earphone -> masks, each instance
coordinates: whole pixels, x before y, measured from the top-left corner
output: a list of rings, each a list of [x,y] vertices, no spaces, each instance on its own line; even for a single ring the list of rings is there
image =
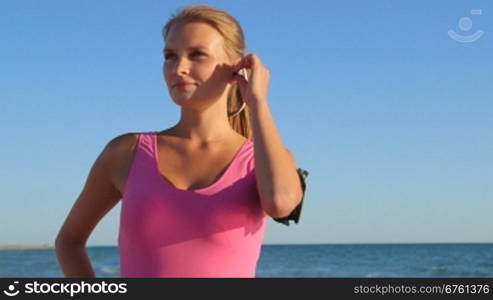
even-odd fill
[[[242,75],[245,79],[247,82],[248,80],[248,74],[246,68],[243,68],[238,71],[233,74]]]

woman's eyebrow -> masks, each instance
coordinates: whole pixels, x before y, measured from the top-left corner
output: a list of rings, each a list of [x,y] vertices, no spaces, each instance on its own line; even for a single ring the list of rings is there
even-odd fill
[[[192,47],[189,47],[188,50],[208,50],[208,48],[203,46],[196,46]],[[166,47],[166,48],[163,49],[163,52],[174,52],[174,49]]]

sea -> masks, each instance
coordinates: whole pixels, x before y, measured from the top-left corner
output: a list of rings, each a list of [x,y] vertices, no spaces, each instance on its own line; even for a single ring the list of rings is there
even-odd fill
[[[261,253],[257,266],[256,277],[301,277],[305,278],[322,277],[493,277],[493,243],[456,243],[454,244],[310,244],[262,245]],[[55,249],[26,249],[22,250],[0,250],[0,277],[64,277],[57,263]],[[97,277],[119,277],[119,255],[117,246],[96,246],[86,248]]]

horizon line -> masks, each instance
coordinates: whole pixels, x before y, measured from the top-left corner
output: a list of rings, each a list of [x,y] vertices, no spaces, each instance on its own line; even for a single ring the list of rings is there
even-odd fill
[[[467,241],[459,242],[454,242],[355,242],[333,243],[263,243],[262,246],[296,246],[321,245],[426,245],[449,244],[493,244],[493,241]],[[0,246],[0,250],[9,250],[32,249],[52,249],[56,247],[51,244],[4,244]],[[86,245],[86,248],[91,247],[119,247],[116,243],[115,245]]]

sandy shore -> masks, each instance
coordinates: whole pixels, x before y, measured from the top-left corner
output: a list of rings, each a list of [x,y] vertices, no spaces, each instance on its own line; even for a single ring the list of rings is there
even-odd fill
[[[3,250],[14,250],[33,249],[53,249],[54,247],[54,246],[46,244],[42,244],[44,245],[0,245],[0,251]]]

